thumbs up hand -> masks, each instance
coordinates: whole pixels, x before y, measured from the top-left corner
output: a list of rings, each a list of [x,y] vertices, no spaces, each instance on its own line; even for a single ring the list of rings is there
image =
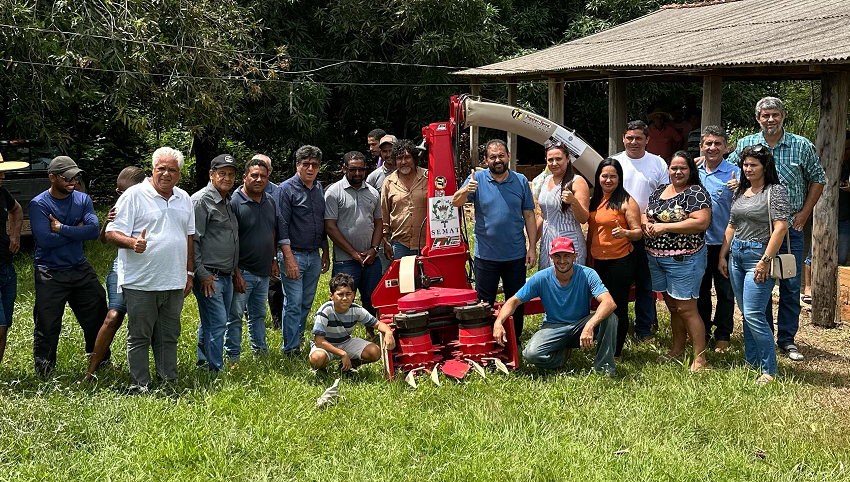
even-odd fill
[[[573,203],[576,199],[574,193],[569,189],[566,188],[562,190],[561,195],[561,201],[569,205],[573,204]]]
[[[136,253],[143,253],[146,249],[146,238],[145,240],[146,229],[143,229],[140,234],[135,240],[133,248]]]
[[[727,188],[732,191],[736,190],[738,187],[739,183],[736,177],[735,171],[732,171],[732,175],[731,179],[727,182]]]
[[[616,239],[620,239],[625,237],[626,235],[625,231],[620,225],[618,220],[615,220],[616,225],[612,230],[612,236]]]
[[[466,189],[468,193],[472,193],[476,192],[478,184],[476,180],[475,179],[475,169],[471,169],[471,174],[470,181],[466,184]]]

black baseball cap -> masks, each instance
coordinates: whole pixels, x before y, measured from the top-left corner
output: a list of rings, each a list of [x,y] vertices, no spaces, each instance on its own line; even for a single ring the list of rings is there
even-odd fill
[[[67,156],[56,156],[50,163],[48,167],[48,173],[51,174],[59,175],[67,179],[73,179],[83,172],[71,158]]]
[[[213,170],[223,167],[231,167],[236,169],[236,162],[232,155],[228,154],[223,154],[216,157],[212,160],[210,165],[210,169]]]

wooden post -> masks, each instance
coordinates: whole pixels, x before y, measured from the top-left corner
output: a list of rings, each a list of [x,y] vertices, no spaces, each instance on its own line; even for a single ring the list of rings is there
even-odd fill
[[[614,78],[609,78],[609,92],[608,111],[609,115],[608,124],[609,131],[608,142],[608,153],[610,157],[623,150],[623,137],[625,133],[625,126],[628,121],[627,116],[627,80]]]
[[[471,126],[469,138],[470,146],[470,161],[474,167],[478,167],[480,164],[479,149],[479,126]],[[471,96],[480,96],[480,85],[478,79],[474,78],[471,81]]]
[[[705,76],[703,79],[703,88],[702,111],[701,125],[703,128],[710,125],[720,126],[721,122],[722,79],[720,76]]]
[[[811,319],[815,325],[827,328],[835,327],[838,317],[838,291],[837,238],[838,186],[843,156],[848,105],[850,94],[850,72],[824,73],[821,82],[821,94],[820,115],[817,132],[816,149],[826,173],[826,184],[822,196],[815,207],[812,236],[812,291],[813,295]]]
[[[564,119],[564,83],[562,79],[553,77],[548,79],[548,118],[559,125],[563,125]]]
[[[508,132],[507,139],[507,145],[511,157],[509,167],[512,170],[516,170],[517,162],[517,143],[518,137],[516,133]],[[517,79],[509,77],[507,80],[507,104],[511,106],[517,106]]]

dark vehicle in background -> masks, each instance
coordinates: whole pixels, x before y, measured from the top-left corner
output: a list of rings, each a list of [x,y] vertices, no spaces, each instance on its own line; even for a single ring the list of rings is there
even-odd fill
[[[67,154],[66,150],[55,144],[50,145],[42,141],[32,140],[0,140],[0,153],[5,161],[22,161],[30,164],[28,168],[17,170],[6,171],[3,185],[23,208],[24,218],[22,235],[31,235],[28,208],[29,202],[36,196],[50,187],[47,170],[49,164],[54,157]]]

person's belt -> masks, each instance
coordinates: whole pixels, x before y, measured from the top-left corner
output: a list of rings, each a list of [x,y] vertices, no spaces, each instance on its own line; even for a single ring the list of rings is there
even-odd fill
[[[223,276],[227,277],[232,275],[233,274],[233,270],[229,271],[205,266],[205,269],[212,274],[217,276],[219,277]]]

